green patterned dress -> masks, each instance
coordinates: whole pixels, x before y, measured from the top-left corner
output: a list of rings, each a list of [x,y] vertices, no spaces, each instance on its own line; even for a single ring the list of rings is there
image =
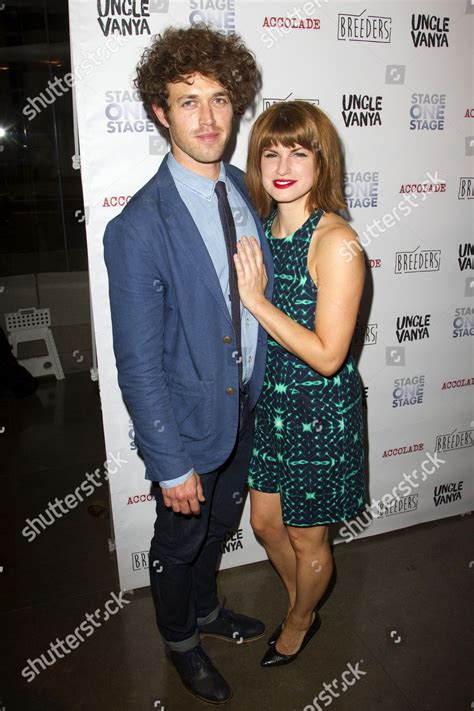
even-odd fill
[[[362,390],[359,372],[350,352],[338,372],[329,378],[320,374],[269,337],[265,377],[262,393],[256,407],[254,448],[249,470],[248,483],[253,490],[280,494],[284,524],[303,527],[327,524],[349,519],[359,512],[365,502],[362,404]],[[313,233],[324,211],[318,208],[294,234],[284,238],[276,238],[270,232],[276,212],[266,221],[265,230],[273,254],[275,279],[273,297],[274,305],[304,327],[314,331],[317,289],[307,269],[307,255]]]

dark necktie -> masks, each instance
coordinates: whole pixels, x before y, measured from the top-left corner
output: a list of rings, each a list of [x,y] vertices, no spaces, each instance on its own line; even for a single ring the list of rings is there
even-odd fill
[[[218,209],[226,244],[229,272],[229,280],[231,307],[231,314],[236,340],[234,354],[238,367],[239,383],[239,387],[242,388],[242,366],[241,343],[241,331],[240,298],[238,289],[237,276],[233,256],[236,251],[236,233],[234,220],[227,196],[226,186],[223,181],[218,181],[215,187],[215,191],[218,199]]]

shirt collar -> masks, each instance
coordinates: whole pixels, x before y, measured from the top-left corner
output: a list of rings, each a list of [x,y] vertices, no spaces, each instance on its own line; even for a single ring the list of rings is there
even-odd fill
[[[206,200],[210,201],[215,193],[215,185],[219,180],[225,182],[228,192],[232,189],[230,181],[227,178],[224,163],[220,161],[220,172],[217,180],[212,180],[196,173],[186,168],[178,162],[170,152],[167,158],[167,165],[175,182],[179,182],[187,188],[191,190]]]

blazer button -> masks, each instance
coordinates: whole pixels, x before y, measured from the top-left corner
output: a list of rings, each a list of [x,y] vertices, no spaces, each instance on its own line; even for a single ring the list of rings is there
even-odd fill
[[[223,340],[224,343],[229,344],[232,342],[232,337],[228,335],[225,335],[222,340]]]
[[[235,389],[232,387],[227,387],[225,390],[226,394],[229,395],[233,395],[235,393]]]

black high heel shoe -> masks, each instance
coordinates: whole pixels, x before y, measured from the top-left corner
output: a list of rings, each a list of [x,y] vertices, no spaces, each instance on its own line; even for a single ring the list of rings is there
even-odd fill
[[[275,644],[283,629],[286,618],[277,626],[277,627],[268,639],[267,642],[268,645],[273,645]],[[317,611],[317,606],[313,611],[316,613]]]
[[[273,645],[275,644],[283,629],[283,627],[284,621],[277,626],[277,627],[267,641],[268,645]]]
[[[321,619],[318,612],[315,611],[315,617],[312,623],[308,629],[297,652],[291,655],[286,655],[279,652],[274,645],[270,646],[261,661],[261,667],[272,667],[285,665],[294,661],[308,644],[321,625]]]

